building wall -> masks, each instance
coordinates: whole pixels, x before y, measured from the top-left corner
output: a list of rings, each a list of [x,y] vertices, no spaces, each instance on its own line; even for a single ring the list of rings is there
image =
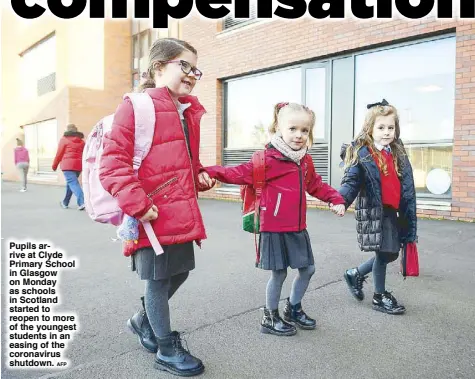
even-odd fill
[[[203,165],[222,163],[222,113],[223,97],[220,79],[290,64],[296,62],[346,54],[350,52],[441,33],[455,32],[457,40],[456,45],[456,87],[453,166],[452,201],[448,207],[440,206],[420,206],[419,213],[431,217],[439,217],[472,221],[475,216],[475,23],[471,21],[445,21],[429,19],[415,21],[399,20],[358,22],[354,20],[326,22],[311,20],[302,20],[291,22],[276,20],[252,23],[242,27],[221,31],[221,24],[190,17],[185,21],[183,29],[183,38],[193,44],[199,51],[199,66],[204,73],[204,77],[196,88],[195,93],[203,103],[208,112],[202,123],[201,156]],[[218,192],[214,190],[202,195],[204,197],[212,197],[236,199],[236,196]],[[311,205],[323,205],[317,201],[310,201]]]
[[[23,136],[21,126],[53,118],[57,118],[57,141],[61,138],[68,123],[75,123],[86,136],[98,120],[108,114],[112,113],[120,102],[123,94],[131,90],[131,20],[118,21],[77,19],[66,22],[47,17],[28,22],[15,17],[11,12],[4,11],[2,15],[2,141],[2,166],[3,178],[7,180],[18,180],[14,164],[12,151],[16,143],[15,138]],[[56,90],[26,101],[21,95],[19,85],[22,76],[20,54],[51,33],[56,33]],[[56,174],[38,176],[29,178],[31,182],[59,184],[65,183],[59,169]],[[19,36],[13,39],[11,35]]]

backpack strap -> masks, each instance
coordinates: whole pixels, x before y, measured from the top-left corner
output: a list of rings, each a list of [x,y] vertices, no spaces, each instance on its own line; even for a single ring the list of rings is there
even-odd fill
[[[124,99],[128,98],[132,103],[134,111],[135,127],[135,138],[134,149],[133,166],[135,171],[138,171],[144,159],[150,150],[153,140],[155,125],[155,109],[152,98],[146,93],[128,93],[124,95]]]
[[[257,224],[258,218],[260,214],[260,202],[263,189],[265,185],[265,150],[259,150],[254,152],[252,156],[253,172],[253,185],[255,192],[254,215],[254,226],[258,225]],[[256,266],[259,261],[260,257],[259,252],[257,241],[257,233],[254,227],[254,234],[256,253]]]
[[[149,152],[153,141],[155,126],[155,109],[152,98],[146,93],[129,93],[124,95],[124,99],[127,98],[132,102],[134,112],[135,126],[135,135],[134,148],[133,167],[135,172],[137,173],[144,159]],[[164,252],[154,232],[150,222],[143,222],[143,226],[147,236],[156,254],[158,255]]]

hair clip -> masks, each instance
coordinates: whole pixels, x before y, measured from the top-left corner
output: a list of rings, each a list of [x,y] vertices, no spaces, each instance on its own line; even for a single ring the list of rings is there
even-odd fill
[[[148,73],[146,72],[142,72],[141,78],[142,77],[144,79],[148,77]]]
[[[386,106],[390,104],[384,99],[383,98],[381,102],[373,103],[374,104],[369,104],[367,105],[367,109],[369,109],[375,106]]]
[[[277,104],[278,109],[280,109],[289,104],[289,102],[281,102]]]

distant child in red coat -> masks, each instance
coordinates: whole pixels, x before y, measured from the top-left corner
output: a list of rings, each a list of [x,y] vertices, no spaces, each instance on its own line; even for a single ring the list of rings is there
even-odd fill
[[[265,151],[265,171],[266,183],[263,189],[260,204],[260,231],[258,268],[273,271],[266,290],[266,305],[261,323],[261,332],[280,336],[294,335],[297,331],[293,323],[303,329],[315,329],[316,321],[306,315],[301,306],[301,302],[315,269],[312,248],[306,226],[306,192],[315,197],[330,204],[333,211],[341,217],[344,213],[344,200],[338,191],[323,182],[321,176],[317,174],[308,150],[313,143],[313,130],[315,122],[315,113],[306,107],[295,103],[279,103],[274,108],[274,120],[270,130],[272,137]],[[253,165],[251,161],[244,164],[232,167],[213,166],[205,168],[211,177],[225,183],[241,185],[253,185]],[[299,271],[293,283],[290,297],[286,301],[283,320],[279,314],[278,305],[288,266]]]
[[[77,127],[73,124],[68,124],[65,133],[59,142],[57,152],[53,162],[52,168],[55,172],[59,164],[66,181],[66,191],[65,198],[60,202],[60,206],[65,209],[69,207],[69,203],[73,194],[73,192],[77,199],[78,210],[85,210],[84,199],[84,195],[78,179],[82,170],[82,155],[85,145],[83,133],[78,131]]]

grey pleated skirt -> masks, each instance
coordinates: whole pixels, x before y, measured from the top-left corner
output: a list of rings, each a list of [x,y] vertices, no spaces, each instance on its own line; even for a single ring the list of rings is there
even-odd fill
[[[193,270],[195,267],[195,259],[193,242],[186,242],[188,243],[162,246],[164,253],[160,255],[156,255],[152,247],[148,247],[137,250],[131,257],[131,267],[132,271],[136,271],[141,280],[158,280],[170,278],[172,276]]]
[[[310,265],[314,265],[314,259],[310,239],[307,230],[299,232],[284,232],[280,233],[274,232],[261,232],[259,240],[259,249],[260,259],[257,267],[266,270],[280,270],[285,269],[289,266],[294,269],[306,267]]]
[[[400,241],[397,210],[389,207],[383,207],[382,235],[382,238],[380,251],[383,252],[398,253],[400,250]]]

